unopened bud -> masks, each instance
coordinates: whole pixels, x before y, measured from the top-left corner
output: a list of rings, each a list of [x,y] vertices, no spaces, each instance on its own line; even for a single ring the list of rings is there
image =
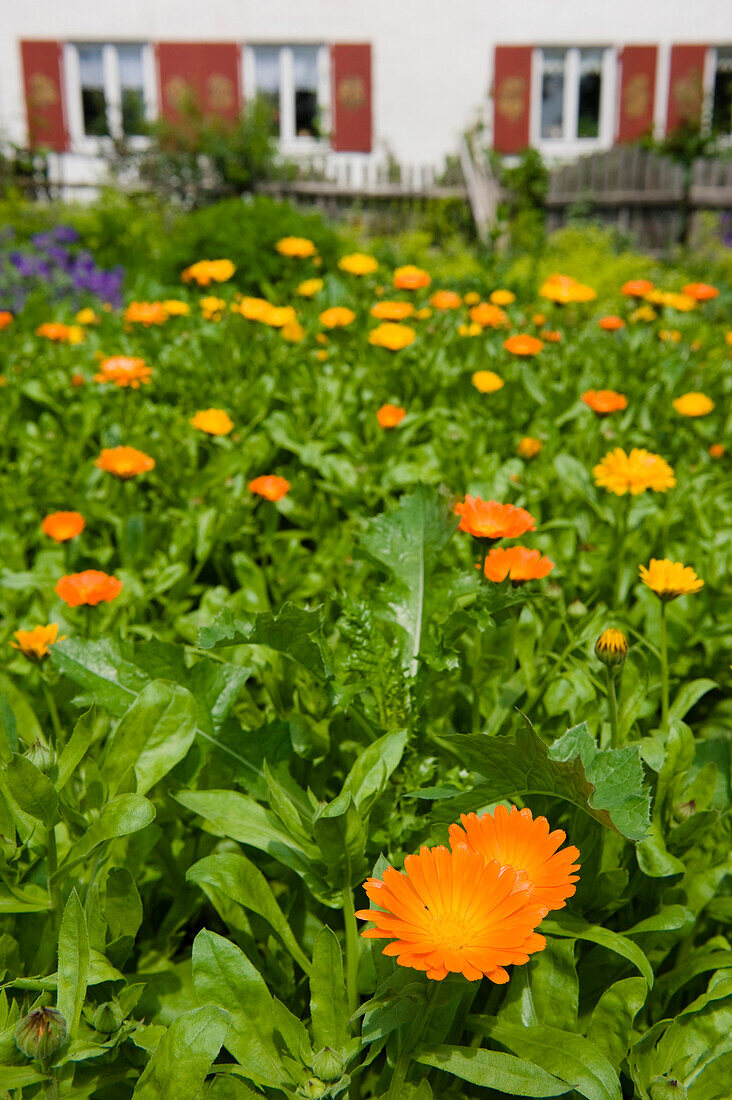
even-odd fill
[[[118,1030],[124,1019],[124,1015],[119,1005],[114,1002],[106,1002],[99,1005],[96,1009],[92,1018],[92,1025],[96,1031],[109,1034]]]
[[[328,1086],[322,1081],[315,1077],[310,1077],[298,1090],[298,1095],[305,1100],[319,1100],[329,1092]]]
[[[343,1059],[340,1054],[328,1047],[325,1047],[313,1057],[313,1069],[316,1075],[323,1080],[328,1082],[339,1079],[343,1073]]]
[[[65,1019],[57,1010],[50,1008],[39,1008],[20,1019],[15,1029],[14,1036],[17,1047],[27,1058],[43,1061],[53,1055],[67,1038],[67,1027]]]
[[[27,759],[39,770],[44,773],[50,772],[53,764],[53,755],[49,746],[45,745],[37,738],[29,747],[24,754]]]
[[[595,653],[599,660],[609,668],[616,668],[622,665],[626,658],[628,651],[628,644],[627,639],[621,631],[615,628],[608,628],[598,638],[595,647]]]

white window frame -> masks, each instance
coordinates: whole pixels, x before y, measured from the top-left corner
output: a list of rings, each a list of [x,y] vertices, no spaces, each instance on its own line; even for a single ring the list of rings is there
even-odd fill
[[[588,43],[578,46],[548,43],[542,47],[536,47],[532,54],[530,121],[530,144],[548,157],[570,158],[590,152],[607,149],[613,145],[615,136],[615,113],[617,90],[617,50],[614,46]],[[565,54],[563,116],[563,132],[560,137],[550,138],[541,136],[543,49],[563,49]],[[580,55],[582,49],[596,49],[601,51],[601,87],[598,137],[581,137],[577,135],[580,71]]]
[[[287,42],[256,41],[244,47],[242,62],[243,85],[242,90],[245,104],[255,99],[257,94],[256,77],[256,58],[255,51],[258,46],[279,49],[280,73],[280,134],[278,140],[279,151],[286,155],[307,154],[330,148],[331,110],[330,47],[320,42]],[[294,48],[301,46],[317,47],[318,80],[317,95],[322,136],[317,138],[309,136],[296,136],[295,127]]]
[[[146,120],[152,122],[157,118],[158,110],[156,72],[154,53],[152,44],[132,40],[128,42],[119,42],[80,41],[64,44],[64,67],[70,143],[73,152],[100,155],[109,152],[114,140],[122,138],[121,85],[117,46],[140,45],[142,52],[143,90]],[[104,92],[107,109],[107,118],[110,135],[102,137],[87,135],[84,130],[79,50],[83,46],[101,47],[102,53]],[[140,134],[125,138],[132,148],[144,148],[150,140]]]

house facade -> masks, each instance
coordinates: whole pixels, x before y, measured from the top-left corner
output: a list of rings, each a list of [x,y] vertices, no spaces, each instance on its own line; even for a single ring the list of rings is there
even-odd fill
[[[729,135],[732,125],[732,5],[712,0],[614,0],[515,0],[507,5],[488,0],[269,0],[131,0],[114,5],[102,0],[30,0],[13,6],[6,0],[0,49],[0,138],[51,148],[54,177],[70,184],[103,179],[105,151],[115,137],[142,142],[145,123],[161,116],[175,120],[186,90],[192,90],[207,111],[231,119],[257,94],[272,103],[280,149],[288,156],[318,157],[362,170],[393,157],[399,164],[438,168],[456,151],[461,133],[479,123],[488,145],[508,155],[533,145],[549,158],[564,159],[634,140],[649,130],[660,136],[689,119]]]

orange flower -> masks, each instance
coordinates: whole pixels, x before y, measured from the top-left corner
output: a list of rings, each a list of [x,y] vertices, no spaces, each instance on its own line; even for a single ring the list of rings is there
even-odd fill
[[[511,806],[510,811],[500,804],[493,813],[461,815],[462,828],[456,824],[450,825],[449,834],[451,847],[466,845],[473,851],[480,854],[488,866],[495,860],[502,868],[508,867],[528,879],[528,894],[532,903],[540,906],[543,916],[551,910],[563,908],[567,899],[575,894],[579,852],[575,845],[559,850],[567,835],[561,830],[550,831],[548,820],[542,816],[534,820],[530,809]]]
[[[657,594],[662,601],[668,601],[689,594],[694,594],[702,588],[705,582],[697,576],[693,569],[680,563],[675,563],[667,559],[651,559],[648,567],[641,565],[639,569],[640,577],[644,584]]]
[[[94,376],[94,380],[99,383],[111,382],[118,387],[130,387],[134,389],[139,389],[141,384],[149,384],[152,373],[152,368],[147,366],[144,359],[121,355],[105,358],[100,364],[100,372]]]
[[[648,302],[668,308],[672,308],[684,312],[688,312],[692,310],[696,307],[696,300],[690,296],[685,294],[668,291],[663,291],[659,289],[655,289],[648,293],[645,297]]]
[[[198,411],[188,422],[195,428],[213,436],[223,436],[229,434],[235,425],[228,414],[223,410],[212,408],[206,410]]]
[[[506,323],[507,319],[506,313],[496,305],[484,302],[482,302],[469,309],[469,316],[472,322],[479,325],[483,328],[489,327],[494,328],[500,327]]]
[[[55,587],[56,594],[69,606],[73,607],[83,605],[95,606],[102,602],[110,602],[118,596],[123,586],[121,581],[115,577],[98,570],[87,570],[79,573],[63,576],[57,583]]]
[[[622,286],[621,291],[626,297],[632,297],[643,298],[654,290],[654,284],[649,280],[640,278],[628,281]]]
[[[625,327],[625,321],[620,317],[616,315],[608,315],[599,319],[598,323],[599,327],[605,331],[614,332],[619,330]]]
[[[656,312],[650,305],[646,304],[637,308],[630,316],[630,320],[633,322],[644,321],[648,322],[656,319],[657,315]]]
[[[276,249],[281,255],[292,258],[307,258],[316,255],[317,249],[314,243],[310,240],[305,238],[291,236],[280,239],[275,245]]]
[[[480,370],[472,374],[472,383],[480,393],[488,394],[499,391],[505,385],[504,381],[499,375],[492,371],[488,370]]]
[[[301,324],[296,320],[287,323],[280,329],[283,339],[289,342],[294,343],[301,342],[305,336],[305,331]]]
[[[532,316],[532,325],[539,327],[543,326],[546,322],[546,315],[539,313],[537,313]]]
[[[240,313],[244,317],[249,320],[256,321],[263,321],[270,310],[274,308],[269,302],[261,298],[245,297],[238,303],[233,303],[230,307],[232,311]]]
[[[415,319],[421,319],[419,320],[428,319],[432,314],[432,310],[428,307],[422,307],[415,311],[414,315]]]
[[[124,320],[128,323],[138,323],[148,327],[152,325],[161,325],[168,320],[169,314],[161,302],[154,302],[141,301],[130,303],[124,313]]]
[[[48,515],[42,520],[41,527],[43,533],[58,542],[69,541],[82,533],[86,525],[84,517],[80,513],[73,511],[60,511]]]
[[[600,417],[604,417],[614,412],[624,410],[627,406],[627,398],[623,394],[610,390],[589,390],[582,394],[581,400]]]
[[[494,540],[519,537],[528,531],[535,530],[535,520],[525,509],[509,504],[502,504],[495,501],[484,501],[480,498],[466,495],[464,502],[457,503],[454,507],[454,512],[461,517],[459,529],[479,538]]]
[[[468,291],[464,296],[464,303],[468,306],[472,306],[477,304],[480,302],[481,298],[480,294],[476,291]]]
[[[712,459],[719,459],[723,457],[726,452],[726,448],[724,444],[719,443],[715,443],[710,446],[708,451],[709,455]]]
[[[379,408],[376,415],[379,425],[384,429],[390,429],[396,427],[402,421],[406,414],[406,410],[404,408],[390,404],[385,404]]]
[[[596,292],[590,287],[580,283],[572,277],[559,274],[552,274],[544,283],[538,292],[541,296],[558,304],[564,304],[588,302],[596,298]]]
[[[540,338],[546,342],[558,343],[561,342],[562,336],[560,331],[544,329],[540,333]]]
[[[481,335],[483,331],[481,325],[474,322],[469,323],[471,324],[463,324],[458,327],[458,334],[462,337],[476,337]]]
[[[84,330],[78,325],[67,325],[55,322],[48,322],[40,325],[36,330],[36,334],[57,343],[67,343],[72,346],[80,344],[84,339]]]
[[[732,346],[732,330],[725,332],[725,342],[730,346]]]
[[[372,316],[380,320],[391,321],[401,321],[411,316],[414,312],[414,307],[411,303],[403,301],[387,301],[379,302],[372,306],[370,312]]]
[[[389,349],[393,351],[400,350],[412,344],[416,335],[415,329],[407,325],[386,322],[379,325],[369,334],[368,341],[372,345]]]
[[[97,467],[121,479],[125,480],[150,471],[155,467],[155,460],[143,452],[132,447],[124,446],[120,446],[109,449],[103,449],[94,463]]]
[[[393,284],[395,288],[400,289],[414,290],[428,287],[431,282],[431,277],[426,271],[413,265],[406,265],[396,269],[394,273]]]
[[[214,296],[207,296],[199,300],[199,303],[204,319],[209,320],[216,321],[220,320],[227,307],[227,303],[224,299]]]
[[[70,381],[71,387],[77,388],[81,387],[85,384],[86,380],[83,374],[76,372],[71,375]]]
[[[664,492],[676,484],[673,469],[663,458],[642,448],[633,448],[628,455],[619,446],[604,456],[600,463],[593,468],[596,484],[618,495],[637,495],[648,489]]]
[[[208,286],[213,282],[220,283],[229,280],[236,271],[235,265],[226,259],[212,261],[204,260],[195,263],[184,270],[181,277],[185,282],[195,281],[198,286],[204,287]]]
[[[500,288],[493,291],[490,295],[490,302],[498,306],[503,306],[512,304],[516,298],[515,294],[509,290]]]
[[[320,315],[320,321],[324,327],[330,329],[349,326],[355,320],[356,316],[355,312],[346,307],[336,306],[325,310]]]
[[[454,310],[460,308],[462,301],[459,294],[450,290],[438,290],[430,297],[430,303],[436,310],[443,311]]]
[[[374,257],[363,253],[357,252],[342,257],[338,262],[338,267],[343,271],[356,276],[362,276],[374,273],[378,268],[378,262]]]
[[[261,496],[270,501],[274,502],[278,501],[285,496],[291,487],[289,481],[282,477],[277,475],[264,475],[256,478],[251,481],[248,486],[249,490],[254,493]]]
[[[13,315],[11,312],[2,310],[4,311],[0,311],[0,331],[1,331],[8,327],[13,321]]]
[[[683,395],[678,398],[674,399],[672,403],[675,410],[681,415],[691,418],[701,417],[707,415],[714,409],[715,405],[713,401],[705,394],[697,392],[691,392]]]
[[[541,451],[543,445],[540,439],[526,436],[522,438],[517,445],[517,452],[519,456],[528,459],[536,457]]]
[[[545,939],[534,931],[543,913],[537,902],[530,901],[521,877],[510,867],[500,867],[496,860],[486,864],[481,854],[459,844],[452,852],[443,847],[421,849],[418,855],[406,856],[403,873],[388,866],[382,880],[371,878],[363,885],[368,898],[379,909],[359,910],[355,916],[374,923],[361,936],[390,940],[382,954],[396,957],[399,965],[425,972],[428,978],[442,981],[451,971],[475,982],[485,976],[498,985],[509,981],[505,965],[527,963],[530,954],[545,948]]]
[[[527,357],[532,356],[541,351],[544,345],[542,341],[535,337],[528,334],[517,334],[504,341],[503,347],[512,354],[522,357]]]
[[[303,281],[297,287],[296,292],[300,297],[310,298],[314,297],[323,288],[323,280],[319,278],[312,278]]]
[[[290,306],[276,307],[267,303],[267,308],[259,319],[269,326],[276,328],[282,328],[298,320],[294,308]]]
[[[716,298],[719,294],[719,290],[714,286],[702,282],[686,284],[682,289],[682,293],[698,302],[704,302]]]
[[[548,575],[554,567],[554,563],[547,557],[542,556],[538,550],[531,550],[519,545],[507,548],[492,548],[486,556],[484,566],[485,575],[490,580],[497,583],[509,578],[515,584],[524,583],[529,580],[540,579]]]
[[[13,633],[18,642],[10,642],[11,647],[17,649],[27,658],[40,661],[48,655],[50,645],[65,638],[67,636],[58,636],[59,625],[58,624],[38,625],[30,630],[19,630]]]
[[[189,316],[191,311],[189,304],[184,301],[176,299],[167,299],[162,301],[162,305],[169,317],[180,316]]]

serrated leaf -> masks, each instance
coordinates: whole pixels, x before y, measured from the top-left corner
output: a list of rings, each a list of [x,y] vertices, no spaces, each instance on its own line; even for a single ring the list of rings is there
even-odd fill
[[[278,613],[262,612],[248,618],[235,618],[229,609],[224,609],[211,626],[202,629],[199,642],[202,649],[217,649],[229,646],[246,644],[266,646],[290,657],[319,678],[325,681],[330,673],[324,651],[322,613],[319,609],[310,611],[286,601]]]

